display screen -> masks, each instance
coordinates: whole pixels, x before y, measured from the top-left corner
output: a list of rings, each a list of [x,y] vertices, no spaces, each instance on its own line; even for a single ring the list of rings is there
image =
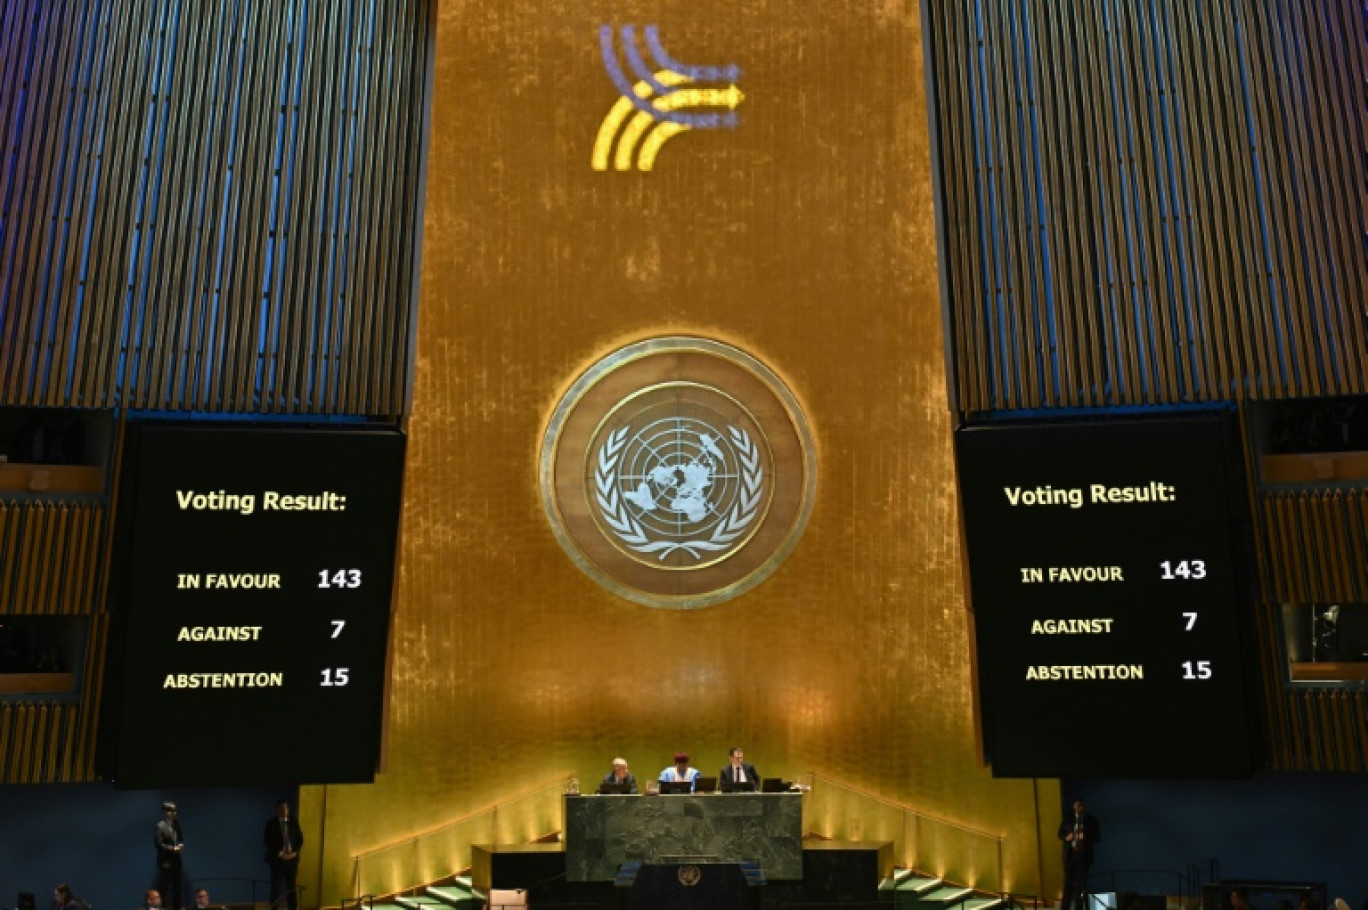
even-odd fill
[[[127,431],[120,492],[109,698],[113,701],[102,725],[102,766],[120,787],[223,786],[371,781],[379,758],[388,635],[404,457],[404,436],[393,431],[132,424]]]
[[[1195,415],[964,427],[955,434],[969,567],[984,745],[995,775],[1011,777],[1201,777],[1241,775],[1251,771],[1250,733],[1242,661],[1242,625],[1250,612],[1243,535],[1244,504],[1233,414],[1204,412]]]

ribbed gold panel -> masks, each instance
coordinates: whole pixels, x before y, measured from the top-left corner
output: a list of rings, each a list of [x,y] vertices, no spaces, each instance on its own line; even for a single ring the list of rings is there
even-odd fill
[[[1259,644],[1272,767],[1284,770],[1341,771],[1368,771],[1368,700],[1360,688],[1328,688],[1305,684],[1289,685],[1287,659],[1277,624],[1282,622],[1281,605],[1368,601],[1368,491],[1353,488],[1264,492],[1259,497],[1262,577],[1265,602],[1258,605]]]
[[[230,412],[400,414],[405,401],[429,15],[426,3],[368,3],[357,0],[251,0],[239,2],[13,0],[0,11],[0,143],[6,151],[0,181],[4,231],[0,235],[0,403]]]
[[[1363,717],[1368,708],[1368,699],[1361,690],[1310,688],[1279,693],[1286,706],[1275,717],[1277,722],[1270,727],[1270,733],[1278,742],[1273,751],[1272,767],[1277,771],[1368,772],[1368,736],[1364,730]]]
[[[105,509],[101,502],[0,501],[0,614],[81,616],[85,625],[85,664],[76,672],[79,700],[45,701],[34,695],[0,703],[0,783],[47,783],[96,780],[93,764],[97,718],[101,694],[108,616],[103,612]]]
[[[1265,596],[1269,601],[1299,603],[1368,602],[1368,490],[1330,489],[1264,493],[1260,497],[1264,550],[1261,564],[1265,573]]]
[[[88,768],[80,767],[77,752],[80,709],[78,705],[35,702],[12,703],[0,701],[0,747],[3,751],[4,763],[0,768],[0,783],[45,783],[93,780]]]
[[[411,417],[385,769],[372,787],[307,788],[302,816],[325,810],[320,895],[325,903],[433,875],[425,849],[375,851],[481,813],[557,773],[595,783],[621,754],[641,779],[655,777],[681,747],[714,773],[738,744],[764,775],[824,775],[905,812],[944,823],[915,857],[955,880],[1057,896],[1052,827],[1058,823],[1058,785],[995,779],[978,759],[967,609],[964,602],[944,366],[918,12],[906,4],[733,3],[709,0],[671,11],[648,3],[509,3],[440,6],[414,403]],[[816,502],[801,540],[768,580],[732,600],[695,610],[657,610],[617,596],[581,572],[559,547],[540,500],[536,467],[554,405],[583,370],[632,341],[679,334],[705,336],[743,350],[777,373],[800,401],[816,438]],[[665,142],[648,170],[594,170],[595,141],[620,96],[606,68],[599,30],[654,24],[672,58],[740,69],[736,128],[688,129]],[[823,799],[823,835],[876,834],[864,797]],[[445,857],[450,872],[470,864],[461,853]]]
[[[52,502],[0,500],[0,613],[31,614],[88,614],[94,610],[101,577],[102,543],[105,531],[105,510],[103,504],[90,502]]]
[[[1130,405],[1364,392],[1368,385],[1368,341],[1361,309],[1368,296],[1368,260],[1363,251],[1368,51],[1362,39],[1362,5],[1355,0],[1235,0],[1197,5],[1183,0],[1105,0],[1083,3],[930,0],[933,62],[954,384],[960,410],[967,413],[1044,407]]]

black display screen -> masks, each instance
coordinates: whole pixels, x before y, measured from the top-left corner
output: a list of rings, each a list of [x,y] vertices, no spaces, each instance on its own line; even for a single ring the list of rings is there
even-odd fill
[[[1233,414],[1206,412],[1177,416],[963,427],[956,434],[956,450],[967,544],[984,745],[996,777],[1209,777],[1248,774],[1252,765],[1242,642],[1244,618],[1250,615],[1243,527],[1246,512]]]
[[[132,424],[127,431],[119,504],[114,631],[102,765],[120,787],[221,786],[372,781],[379,756],[388,635],[404,457],[404,436],[396,431]]]

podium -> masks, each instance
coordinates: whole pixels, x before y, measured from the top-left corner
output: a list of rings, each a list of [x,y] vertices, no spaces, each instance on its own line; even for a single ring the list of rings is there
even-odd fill
[[[614,881],[620,867],[627,863],[656,864],[679,858],[699,858],[699,865],[756,863],[769,881],[803,879],[802,795],[798,793],[741,793],[698,795],[567,795],[565,799],[566,880],[570,882]]]
[[[755,864],[708,862],[664,862],[660,863],[626,864],[616,882],[618,887],[627,889],[627,910],[753,910],[760,906],[758,886],[765,883]]]

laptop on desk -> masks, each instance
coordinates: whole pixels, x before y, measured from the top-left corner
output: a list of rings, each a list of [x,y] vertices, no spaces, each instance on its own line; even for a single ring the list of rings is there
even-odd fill
[[[694,793],[716,793],[718,786],[718,777],[712,776],[701,776],[695,779]]]
[[[659,791],[662,795],[669,794],[689,794],[693,791],[690,781],[662,781],[659,785]]]
[[[631,785],[624,782],[603,782],[598,785],[597,793],[601,795],[618,794],[616,795],[629,794],[631,791]]]
[[[761,792],[766,793],[776,793],[787,792],[790,788],[790,784],[782,779],[778,778],[763,778],[761,784]]]
[[[743,782],[729,781],[720,781],[719,786],[722,793],[744,793],[755,792],[758,788],[755,781],[747,781]]]

